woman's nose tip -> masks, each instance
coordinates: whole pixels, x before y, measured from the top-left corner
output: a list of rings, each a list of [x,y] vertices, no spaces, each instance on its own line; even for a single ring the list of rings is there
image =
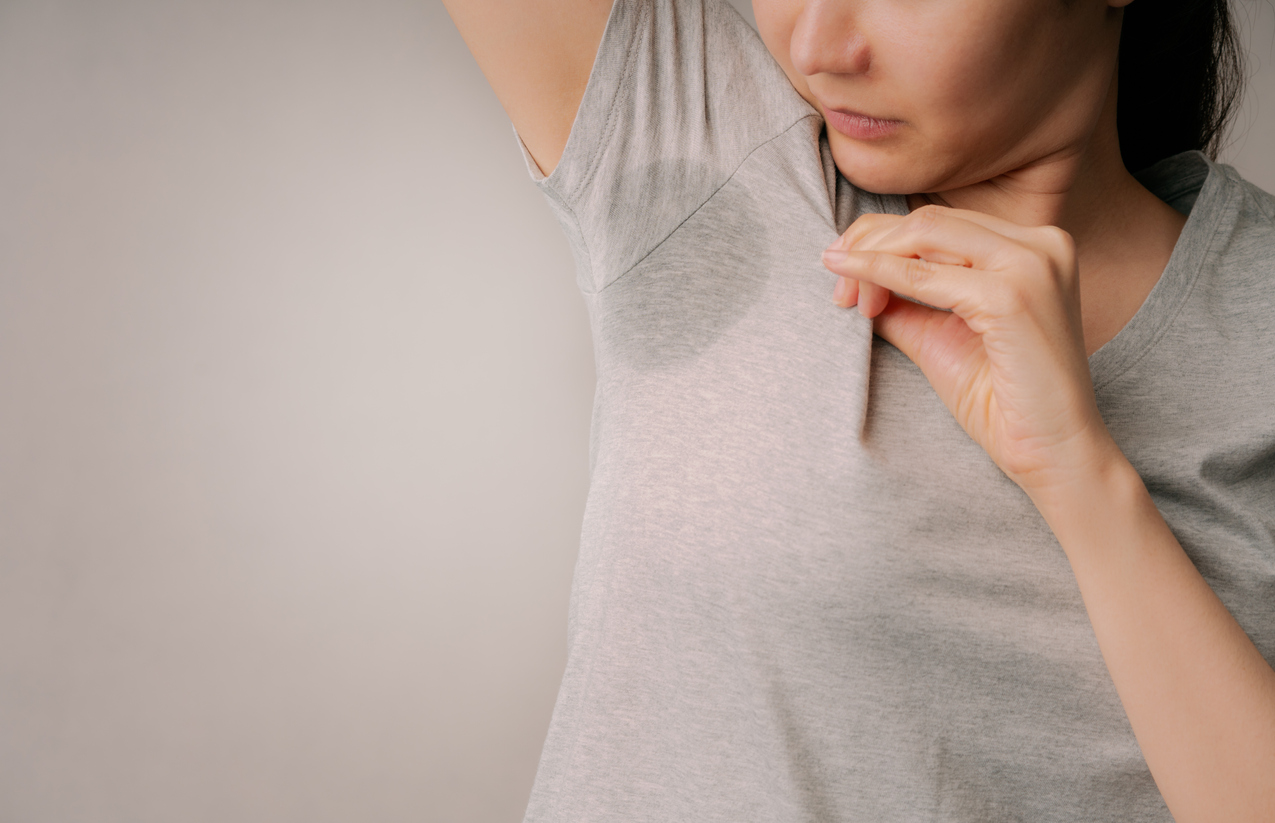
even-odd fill
[[[860,74],[867,71],[871,61],[870,50],[864,36],[847,16],[826,11],[824,4],[812,4],[799,18],[793,32],[790,44],[790,55],[794,68],[804,76],[820,74]]]

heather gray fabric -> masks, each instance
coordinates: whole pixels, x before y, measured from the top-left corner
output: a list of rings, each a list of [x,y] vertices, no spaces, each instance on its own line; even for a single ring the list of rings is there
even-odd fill
[[[546,179],[526,154],[528,171],[547,197],[571,242],[593,329],[598,381],[592,433],[592,477],[570,607],[569,658],[526,818],[539,821],[978,821],[1170,821],[1105,668],[1066,557],[1028,499],[959,428],[913,363],[871,333],[870,322],[831,303],[834,278],[820,263],[820,251],[862,211],[906,212],[903,198],[859,192],[835,171],[817,112],[801,100],[755,34],[723,0],[622,0],[616,3],[561,164]],[[1147,186],[1190,217],[1165,273],[1132,323],[1090,360],[1103,414],[1194,561],[1269,661],[1275,652],[1275,200],[1196,152],[1173,157],[1142,175]]]

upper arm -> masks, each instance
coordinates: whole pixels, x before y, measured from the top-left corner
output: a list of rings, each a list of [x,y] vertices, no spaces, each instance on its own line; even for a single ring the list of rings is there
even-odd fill
[[[444,4],[531,155],[545,175],[550,175],[562,156],[577,111],[582,100],[614,0],[443,0]]]

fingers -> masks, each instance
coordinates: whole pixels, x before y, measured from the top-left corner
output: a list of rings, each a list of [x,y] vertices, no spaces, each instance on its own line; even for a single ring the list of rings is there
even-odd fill
[[[922,357],[922,349],[928,328],[934,324],[942,322],[947,313],[913,303],[896,296],[890,296],[888,292],[887,310],[882,311],[876,319],[874,326],[874,332],[893,345],[919,365],[923,362]]]
[[[887,289],[869,282],[862,282],[859,286],[859,294],[858,307],[861,314],[868,318],[876,318],[886,306],[890,298],[891,294]]]
[[[939,308],[957,310],[973,296],[970,279],[985,276],[983,272],[965,267],[938,263],[876,251],[854,251],[846,252],[830,250],[824,254],[824,263],[834,273],[858,281],[858,296],[861,303],[864,297],[865,286],[874,286],[903,295]],[[883,305],[870,307],[879,313]]]
[[[905,215],[870,213],[862,215],[853,222],[833,246],[849,250],[874,235],[879,236],[905,222],[922,223],[937,219],[956,219],[976,224],[1018,243],[1033,244],[1040,242],[1043,235],[1066,235],[1061,230],[1051,226],[1035,227],[1024,226],[995,216],[976,211],[933,205],[926,205]]]
[[[886,237],[896,230],[904,219],[901,215],[879,214],[865,214],[855,221],[839,239],[833,243],[832,248],[874,248]],[[834,293],[834,302],[843,307],[857,306],[864,317],[873,318],[880,314],[889,301],[890,292],[881,286],[866,282],[861,283],[851,278],[842,278]]]
[[[1078,271],[1069,234],[1053,227],[1024,227],[977,212],[926,206],[905,217],[897,215],[864,215],[823,255],[829,271],[859,281],[856,290],[857,303],[864,316],[875,317],[886,307],[890,291],[928,304],[954,311],[969,320],[979,316],[1009,316],[1030,306],[1061,303],[1057,298],[1078,298]]]
[[[853,306],[857,303],[859,295],[859,281],[849,278],[844,277],[839,279],[834,291],[834,302],[843,307],[847,308]]]
[[[873,237],[879,237],[890,231],[905,218],[900,215],[872,213],[860,215],[830,247],[848,250],[853,248]]]
[[[888,231],[870,233],[847,250],[884,252],[901,256],[922,258],[928,261],[990,270],[1004,267],[1007,251],[1024,247],[981,224],[945,213],[939,208],[924,208],[895,223]]]
[[[1037,266],[1045,259],[1059,272],[1075,271],[1074,244],[1066,232],[1053,226],[1025,227],[1000,218],[978,212],[937,206],[925,206],[906,215],[866,214],[856,220],[830,248],[851,251],[881,251],[906,256],[919,257],[930,261],[993,270],[1015,269],[1024,266]]]
[[[857,280],[843,276],[838,282],[834,292],[834,302],[843,307],[848,308],[857,305],[860,311],[865,317],[872,318],[876,316],[885,308],[890,296],[890,292],[879,286],[869,283],[861,283]]]

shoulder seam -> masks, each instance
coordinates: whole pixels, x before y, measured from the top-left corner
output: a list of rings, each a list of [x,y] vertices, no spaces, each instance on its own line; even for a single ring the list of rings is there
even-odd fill
[[[607,104],[608,113],[605,131],[595,146],[595,150],[584,173],[570,191],[563,193],[574,200],[589,185],[596,173],[605,149],[610,143],[616,127],[617,110],[615,99],[624,88],[632,68],[636,52],[634,41],[640,31],[644,18],[633,22],[629,40],[626,44],[625,62]],[[638,13],[644,13],[647,7],[642,3]],[[626,0],[613,0],[618,4]]]

